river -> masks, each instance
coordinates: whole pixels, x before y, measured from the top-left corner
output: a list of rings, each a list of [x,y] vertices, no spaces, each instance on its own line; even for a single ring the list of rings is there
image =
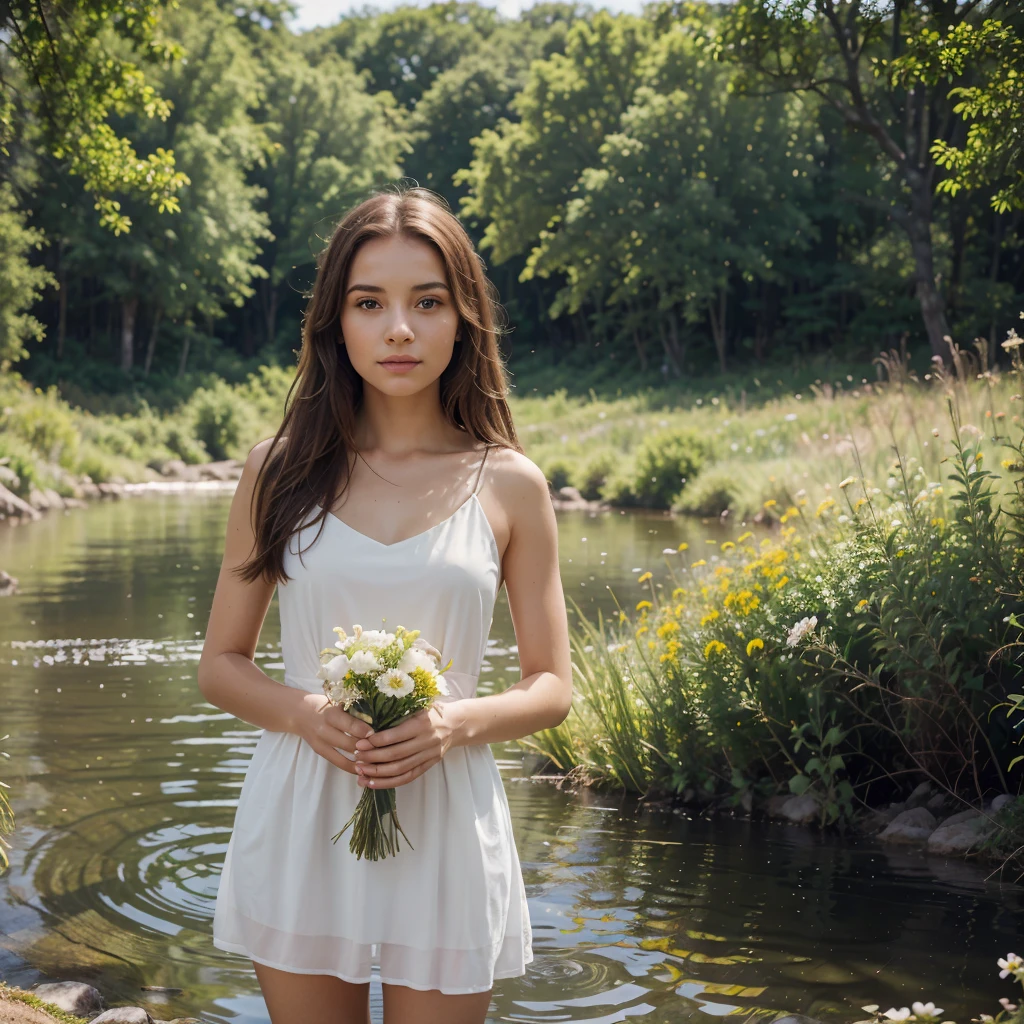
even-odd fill
[[[194,1015],[205,1021],[255,1024],[269,1020],[249,962],[215,949],[210,942],[213,904],[239,788],[259,732],[202,701],[194,677],[219,566],[229,497],[222,492],[140,494],[19,524],[0,523],[0,567],[20,579],[19,593],[0,599],[0,737],[11,760],[0,762],[0,777],[11,785],[18,822],[10,871],[0,879],[0,978],[25,986],[45,978],[89,980],[113,1003],[144,1005],[157,1018]],[[990,881],[976,867],[789,826],[642,809],[614,795],[588,791],[576,795],[524,776],[523,753],[512,743],[494,747],[507,791],[530,904],[535,956],[525,977],[497,983],[488,1020],[593,1024],[636,1019],[654,1024],[783,1010],[846,1023],[863,1017],[859,1006],[933,1000],[957,1021],[998,1010],[996,998],[1014,991],[997,977],[995,958],[1020,947],[1022,888]],[[558,513],[564,591],[591,612],[633,606],[645,593],[635,580],[643,570],[664,577],[664,548],[689,541],[687,556],[706,553],[710,528],[654,513]],[[479,692],[493,692],[515,681],[518,664],[505,594],[497,605]],[[276,597],[260,638],[257,661],[270,676],[282,678]]]

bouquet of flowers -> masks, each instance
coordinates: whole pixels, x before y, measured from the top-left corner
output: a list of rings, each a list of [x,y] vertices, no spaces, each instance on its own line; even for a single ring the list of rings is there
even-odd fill
[[[333,648],[324,648],[320,654],[321,665],[317,675],[329,700],[378,731],[393,726],[409,715],[431,705],[438,696],[449,696],[449,691],[442,673],[450,667],[451,660],[441,669],[441,652],[419,636],[420,631],[397,626],[393,633],[380,630],[365,630],[355,624],[350,637],[342,627],[333,627],[339,638]],[[335,843],[351,827],[350,849],[358,857],[375,861],[398,852],[398,833],[412,846],[400,825],[396,811],[396,790],[365,787],[351,819],[331,840]]]

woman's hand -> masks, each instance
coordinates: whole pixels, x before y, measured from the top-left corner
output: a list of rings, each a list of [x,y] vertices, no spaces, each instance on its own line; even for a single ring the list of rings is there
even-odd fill
[[[353,759],[340,752],[338,748],[352,754],[356,752],[356,742],[374,734],[371,727],[330,702],[326,696],[310,693],[303,701],[303,711],[295,731],[315,752],[340,769],[355,774],[356,770]]]
[[[460,701],[449,701],[422,709],[391,728],[384,729],[356,743],[356,771],[360,774],[359,785],[378,789],[399,787],[415,779],[441,760],[454,741],[457,728],[458,714],[455,708]]]

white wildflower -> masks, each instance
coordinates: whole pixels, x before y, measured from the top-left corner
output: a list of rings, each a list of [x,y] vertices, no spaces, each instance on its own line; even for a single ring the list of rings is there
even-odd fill
[[[346,655],[342,654],[334,657],[320,667],[317,673],[317,678],[331,682],[339,682],[343,680],[351,668],[350,660]]]
[[[379,672],[383,667],[373,651],[363,650],[359,650],[352,653],[350,657],[350,665],[351,671],[357,674],[373,674]]]
[[[360,694],[355,690],[348,687],[342,682],[336,682],[326,681],[324,684],[324,691],[326,695],[332,703],[344,706],[359,699]]]
[[[395,641],[395,634],[379,630],[363,630],[359,639],[364,642],[373,650],[382,650]]]
[[[402,697],[412,692],[415,687],[415,682],[411,676],[404,672],[397,669],[388,669],[377,678],[376,685],[381,692],[394,697]]]
[[[450,696],[450,690],[443,675],[437,674],[434,679],[435,685],[439,693],[444,696]]]
[[[397,667],[400,671],[409,674],[416,668],[420,668],[432,673],[436,668],[436,662],[427,652],[411,646],[403,655],[399,661]]]
[[[1002,997],[999,1001],[1006,1012],[1013,1013],[1018,1009],[1017,1004],[1012,1003],[1007,997]]]
[[[802,619],[793,626],[790,630],[787,639],[787,645],[791,647],[795,647],[810,633],[817,627],[817,616],[810,616]]]
[[[913,1013],[919,1020],[923,1017],[932,1018],[939,1018],[945,1011],[941,1008],[937,1008],[933,1002],[924,1003],[918,1002],[913,1002],[912,1007]]]
[[[417,637],[412,644],[413,649],[421,650],[427,653],[440,665],[442,656],[439,650],[421,637]]]
[[[885,1011],[884,1016],[890,1020],[897,1021],[903,1021],[908,1020],[911,1016],[911,1011],[909,1007],[904,1007],[898,1010],[894,1008]]]
[[[1005,959],[998,959],[997,964],[1001,969],[999,977],[1004,979],[1012,974],[1017,980],[1024,980],[1022,976],[1022,971],[1024,971],[1024,961],[1016,953],[1009,953]]]

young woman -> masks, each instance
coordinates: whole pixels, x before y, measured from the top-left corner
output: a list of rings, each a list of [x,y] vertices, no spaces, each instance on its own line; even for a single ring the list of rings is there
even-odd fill
[[[533,957],[528,907],[503,784],[488,744],[518,738],[560,723],[570,711],[571,671],[565,605],[559,576],[555,517],[543,473],[521,452],[508,407],[493,292],[467,234],[442,201],[423,189],[374,195],[344,217],[323,254],[306,316],[298,370],[278,434],[251,449],[230,509],[224,556],[198,672],[199,687],[208,701],[263,729],[243,786],[215,907],[214,943],[251,958],[274,1024],[367,1024],[371,962],[379,962],[386,1024],[481,1024],[495,979],[520,976]],[[327,701],[317,677],[320,650],[336,640],[332,627],[416,628],[453,663],[445,675],[451,697],[380,733]],[[402,825],[412,845],[380,861],[359,860],[348,850],[348,835],[331,844],[366,787],[396,787]],[[505,583],[523,678],[495,695],[475,696],[496,596]],[[279,593],[285,686],[270,679],[252,661],[275,586]]]

